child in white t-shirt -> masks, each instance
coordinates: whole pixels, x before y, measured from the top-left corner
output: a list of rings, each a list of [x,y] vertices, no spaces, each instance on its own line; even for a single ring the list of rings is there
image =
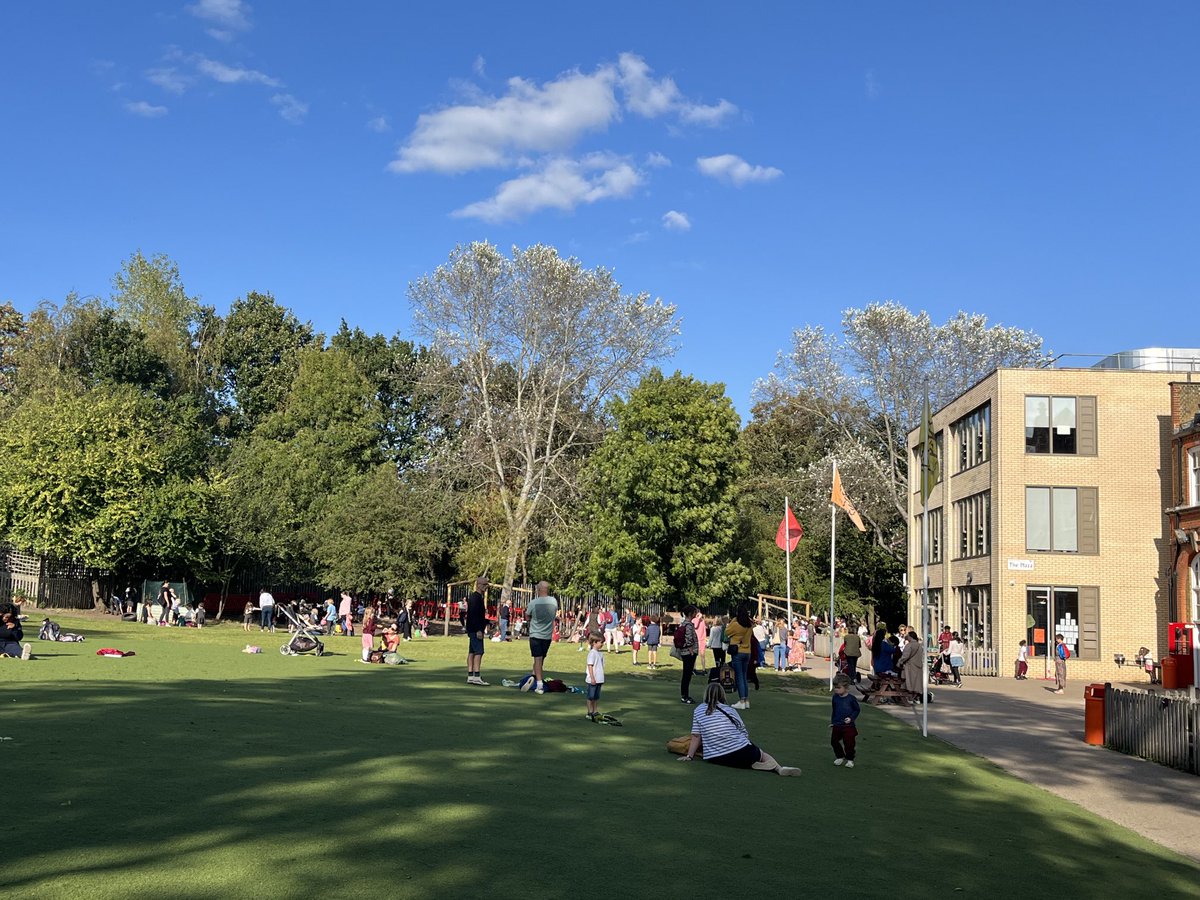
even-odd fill
[[[587,717],[594,722],[598,712],[598,701],[605,678],[604,669],[604,654],[599,650],[604,643],[604,637],[598,633],[592,633],[589,637],[590,648],[586,660],[586,681]]]

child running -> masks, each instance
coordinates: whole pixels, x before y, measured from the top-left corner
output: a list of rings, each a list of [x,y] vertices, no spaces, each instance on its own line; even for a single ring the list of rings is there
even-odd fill
[[[831,742],[835,755],[834,765],[853,769],[855,765],[857,731],[855,723],[860,711],[860,706],[857,699],[849,694],[851,679],[846,674],[839,674],[833,679],[834,693],[832,697]]]
[[[604,669],[604,655],[599,649],[605,642],[604,637],[599,633],[591,633],[588,638],[590,648],[586,660],[586,680],[587,718],[595,723],[598,712],[598,700],[605,680]]]

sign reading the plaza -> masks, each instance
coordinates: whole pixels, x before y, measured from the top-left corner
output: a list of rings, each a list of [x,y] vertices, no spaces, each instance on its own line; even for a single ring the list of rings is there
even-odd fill
[[[1009,570],[1022,571],[1032,571],[1034,568],[1034,560],[1012,559],[1007,560],[1007,567]]]

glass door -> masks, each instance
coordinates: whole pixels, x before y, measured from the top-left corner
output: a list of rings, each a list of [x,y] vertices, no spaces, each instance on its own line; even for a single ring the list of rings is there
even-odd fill
[[[1027,587],[1027,618],[1026,622],[1027,632],[1026,638],[1029,657],[1048,656],[1053,643],[1053,637],[1049,632],[1051,588],[1047,587]]]

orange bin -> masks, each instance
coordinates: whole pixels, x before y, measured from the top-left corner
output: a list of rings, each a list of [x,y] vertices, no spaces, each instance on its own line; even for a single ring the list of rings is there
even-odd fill
[[[1162,686],[1164,689],[1173,690],[1181,687],[1181,681],[1178,663],[1178,658],[1173,655],[1169,654],[1162,659]]]
[[[1091,684],[1084,687],[1085,711],[1085,744],[1104,746],[1105,741],[1105,704],[1107,684]]]

